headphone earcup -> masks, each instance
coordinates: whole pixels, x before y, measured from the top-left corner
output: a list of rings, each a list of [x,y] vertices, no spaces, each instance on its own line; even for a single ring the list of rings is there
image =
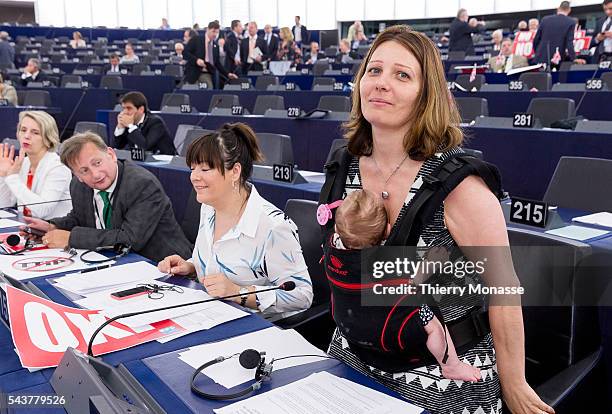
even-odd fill
[[[251,369],[255,368],[259,366],[261,361],[261,354],[257,351],[253,349],[247,349],[242,352],[239,357],[239,361],[241,366],[247,369]]]

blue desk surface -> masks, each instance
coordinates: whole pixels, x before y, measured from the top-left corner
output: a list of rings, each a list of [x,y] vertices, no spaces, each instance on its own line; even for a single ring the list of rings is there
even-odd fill
[[[179,167],[157,163],[142,163],[143,166],[157,176],[171,201],[177,221],[181,222],[184,216],[184,212],[192,187],[189,177],[191,171],[185,167]],[[316,183],[296,184],[291,184],[279,182],[258,180],[251,180],[254,184],[261,196],[279,208],[283,210],[288,199],[299,199],[318,200],[321,184]]]
[[[480,97],[488,100],[489,116],[503,116],[508,117],[513,115],[518,112],[526,112],[532,98],[548,97],[567,98],[573,99],[577,107],[576,111],[578,115],[582,115],[588,119],[593,120],[612,120],[612,112],[606,103],[612,101],[612,91],[572,92],[530,92],[526,91],[488,92],[477,92],[471,93],[458,91],[453,93],[455,97]],[[583,95],[582,105],[578,106]]]
[[[301,169],[311,171],[322,171],[330,147],[333,140],[342,137],[341,122],[328,120],[309,119],[301,120],[293,118],[283,119],[265,118],[261,116],[245,116],[241,117],[215,116],[203,113],[195,114],[184,114],[156,113],[164,120],[172,137],[174,135],[179,124],[187,124],[198,125],[205,129],[215,130],[227,122],[244,122],[248,124],[257,132],[272,132],[291,136],[295,164]],[[97,113],[97,121],[108,124],[109,137],[112,137],[117,123],[116,111],[100,110]]]
[[[511,129],[465,127],[466,137],[464,145],[469,148],[482,150],[486,160],[498,166],[502,175],[504,189],[514,196],[542,199],[555,168],[561,156],[579,156],[612,159],[612,134],[593,134],[559,130]],[[341,137],[341,122],[320,120],[299,121],[292,119],[275,119],[259,117],[223,117],[193,114],[161,114],[172,135],[179,124],[198,124],[208,129],[215,129],[225,122],[244,122],[253,127],[256,132],[266,132],[273,131],[291,136],[295,161],[302,170],[321,171],[333,140]],[[98,122],[109,122],[109,130],[113,131],[116,124],[116,117],[112,111],[98,111]]]

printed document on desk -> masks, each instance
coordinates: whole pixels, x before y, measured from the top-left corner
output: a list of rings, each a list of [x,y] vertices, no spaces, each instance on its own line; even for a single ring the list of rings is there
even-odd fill
[[[11,218],[0,218],[0,228],[18,227],[24,225],[24,223],[10,219]]]
[[[216,414],[263,414],[267,413],[286,414],[393,414],[399,413],[408,414],[419,414],[423,412],[422,408],[348,380],[332,375],[324,370],[297,381],[269,391],[215,410]]]
[[[134,329],[140,331],[143,326],[170,319],[184,328],[192,331],[210,328],[225,322],[245,316],[247,313],[219,301],[181,307],[173,309],[139,315],[121,320],[121,323]],[[109,290],[93,293],[82,299],[75,301],[75,303],[88,309],[100,309],[105,316],[111,318],[121,314],[161,308],[176,305],[190,303],[211,298],[205,291],[183,288],[183,293],[172,290],[162,290],[163,296],[158,299],[152,299],[146,294],[119,300],[115,299],[110,295],[118,289],[114,288]],[[170,287],[174,285],[155,280],[144,280],[127,287],[134,287],[139,284],[154,284]]]
[[[601,226],[603,227],[612,228],[612,213],[608,212],[600,212],[582,216],[571,219],[576,222],[595,225]]]
[[[32,278],[47,276],[59,273],[74,271],[84,269],[91,266],[82,261],[79,257],[85,250],[76,249],[76,254],[71,254],[61,249],[45,249],[43,250],[30,251],[17,255],[0,255],[0,271],[9,276],[19,280],[24,280]],[[93,260],[98,260],[106,258],[98,253],[91,252],[87,257]]]
[[[227,356],[238,353],[250,348],[264,353],[268,362],[273,358],[279,358],[292,355],[309,354],[327,356],[324,352],[313,346],[294,330],[282,330],[276,327],[271,327],[262,330],[221,341],[195,346],[186,351],[180,353],[179,359],[195,368],[218,356]],[[255,369],[247,369],[241,366],[237,356],[207,368],[203,373],[214,381],[228,389],[248,381],[254,378]],[[320,357],[299,357],[282,360],[274,363],[275,370],[321,361]]]
[[[10,212],[5,210],[0,210],[0,219],[3,219],[16,217],[16,214]],[[23,223],[20,224],[23,225]]]
[[[166,275],[159,271],[156,266],[144,261],[137,262],[114,266],[99,270],[86,273],[75,273],[56,279],[57,286],[70,292],[85,296],[89,294],[131,284],[134,285],[144,280],[157,279]]]

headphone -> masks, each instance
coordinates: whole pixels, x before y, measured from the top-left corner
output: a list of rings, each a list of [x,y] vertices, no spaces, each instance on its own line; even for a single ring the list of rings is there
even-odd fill
[[[331,359],[336,358],[329,356],[309,354],[285,356],[280,358],[272,359],[270,363],[266,363],[265,358],[266,352],[262,352],[252,349],[246,349],[240,353],[233,354],[228,357],[220,356],[210,361],[205,363],[196,369],[191,378],[190,383],[191,391],[199,396],[207,399],[219,401],[239,398],[249,394],[261,388],[262,383],[271,378],[274,362],[285,359],[301,357],[315,357]],[[255,375],[255,382],[248,387],[231,394],[209,394],[199,389],[195,384],[196,377],[206,368],[239,355],[239,361],[241,366],[246,369],[251,369],[256,368]]]
[[[25,245],[22,249],[9,252],[5,253],[5,255],[17,255],[29,250],[33,248],[35,244],[31,239],[26,239]],[[12,247],[18,246],[21,241],[21,237],[16,234],[10,234],[5,240],[6,244]]]
[[[107,262],[115,260],[124,256],[128,254],[131,250],[131,246],[120,243],[110,246],[104,246],[98,247],[94,249],[87,250],[80,255],[80,260],[88,264],[98,264]],[[90,253],[103,251],[104,250],[111,250],[116,254],[113,256],[108,258],[102,259],[86,259],[84,256]]]

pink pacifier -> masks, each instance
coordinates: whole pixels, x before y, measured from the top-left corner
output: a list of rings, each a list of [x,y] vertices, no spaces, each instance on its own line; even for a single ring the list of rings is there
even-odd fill
[[[320,225],[324,225],[331,219],[333,215],[331,210],[338,207],[341,205],[343,200],[338,200],[328,204],[322,204],[318,206],[317,211],[317,220]]]

